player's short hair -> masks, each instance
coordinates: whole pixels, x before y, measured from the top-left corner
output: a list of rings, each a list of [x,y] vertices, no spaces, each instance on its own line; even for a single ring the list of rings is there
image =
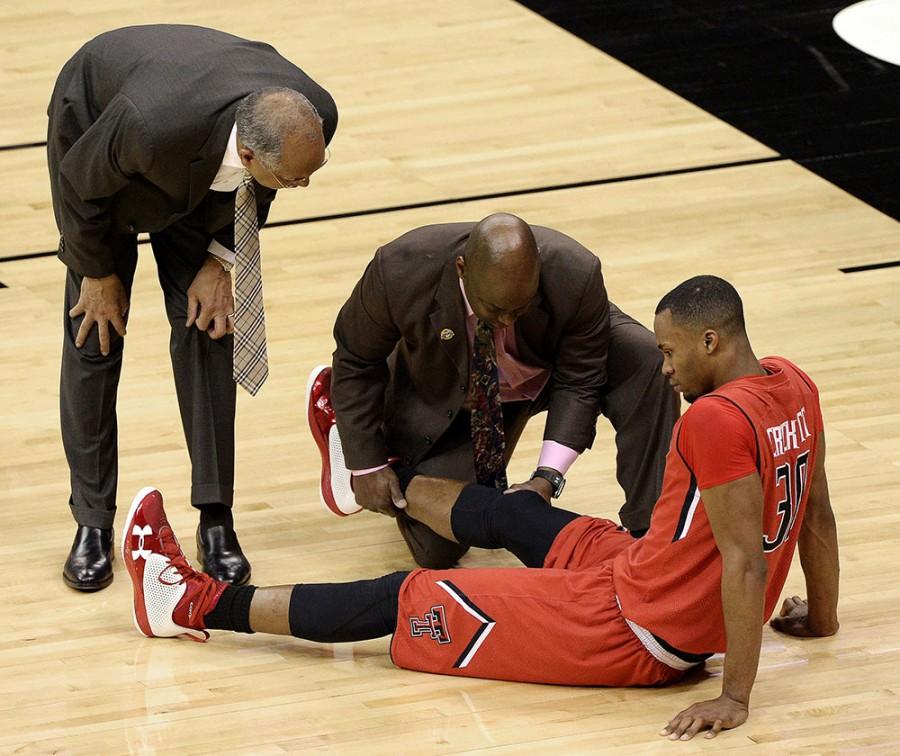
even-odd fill
[[[671,313],[673,320],[697,327],[734,332],[741,332],[745,330],[745,325],[742,300],[734,287],[724,279],[710,275],[700,275],[684,281],[665,295],[656,307],[655,314],[659,314],[667,310]]]
[[[307,133],[308,138],[314,136],[309,127],[312,122],[323,122],[312,103],[301,93],[285,87],[267,87],[256,91],[243,98],[238,105],[235,116],[237,131],[243,144],[254,151],[257,157],[270,169],[280,164],[284,139],[289,133],[299,130]]]

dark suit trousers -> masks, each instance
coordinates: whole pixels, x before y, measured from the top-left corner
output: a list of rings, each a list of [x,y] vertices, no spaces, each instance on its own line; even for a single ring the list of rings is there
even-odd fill
[[[661,373],[662,356],[650,331],[610,303],[610,340],[607,365],[608,379],[602,393],[601,411],[609,420],[615,431],[617,479],[625,494],[625,502],[619,511],[620,521],[629,531],[648,528],[653,509],[660,492],[666,457],[673,427],[680,413],[680,400]],[[420,474],[474,481],[474,468],[467,413],[460,413],[452,425],[436,443],[433,449],[415,468]],[[424,567],[445,568],[456,562],[466,552],[466,548],[438,536],[425,526],[401,514],[398,525],[417,562]],[[533,402],[516,402],[503,404],[507,462],[529,419],[547,409],[549,387]]]
[[[233,502],[235,386],[232,376],[233,336],[226,336],[216,342],[194,327],[186,328],[187,290],[205,258],[210,236],[191,216],[150,237],[171,330],[170,351],[179,408],[192,466],[192,505],[220,502],[230,507]],[[60,400],[62,436],[71,478],[70,504],[75,521],[82,525],[107,528],[113,525],[116,503],[118,464],[116,402],[124,342],[111,326],[110,355],[101,356],[96,326],[81,349],[75,348],[75,340],[82,318],[70,319],[67,313],[78,301],[82,277],[69,270],[66,282]],[[116,270],[130,298],[137,257],[135,244],[119,261]]]
[[[619,511],[620,523],[629,530],[642,530],[648,528],[653,509],[661,490],[666,458],[674,425],[680,414],[680,398],[661,374],[662,356],[652,332],[610,303],[610,320],[611,328],[607,367],[607,385],[602,393],[601,412],[610,422],[615,431],[617,479],[625,494],[625,502]]]

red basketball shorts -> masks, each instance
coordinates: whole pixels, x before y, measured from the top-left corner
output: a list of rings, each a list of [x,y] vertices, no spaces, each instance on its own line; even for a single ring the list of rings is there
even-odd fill
[[[627,686],[664,684],[680,678],[685,672],[671,668],[651,656],[626,623],[616,602],[610,559],[633,541],[611,521],[581,516],[567,525],[555,539],[543,568],[413,570],[400,589],[398,623],[391,644],[391,658],[399,667],[426,672],[483,678],[570,685]]]

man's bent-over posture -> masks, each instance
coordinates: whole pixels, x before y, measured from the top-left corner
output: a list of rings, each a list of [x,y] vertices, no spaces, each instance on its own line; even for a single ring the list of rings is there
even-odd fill
[[[322,165],[338,119],[331,95],[270,46],[197,26],[153,25],[124,28],[102,34],[80,48],[61,70],[49,104],[48,156],[54,213],[61,236],[58,254],[67,267],[61,382],[61,428],[71,481],[70,507],[78,528],[62,575],[69,586],[86,592],[106,587],[113,578],[111,555],[118,465],[116,403],[139,231],[149,233],[171,330],[170,349],[178,402],[192,466],[192,504],[201,510],[196,542],[201,563],[215,577],[239,584],[249,579],[250,569],[233,529],[234,427],[236,384],[255,395],[268,375],[258,230],[278,189],[308,185],[312,174]]]

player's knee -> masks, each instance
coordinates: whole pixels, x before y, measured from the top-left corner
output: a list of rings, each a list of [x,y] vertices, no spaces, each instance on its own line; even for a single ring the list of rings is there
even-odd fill
[[[484,548],[506,548],[505,535],[513,529],[517,522],[540,510],[545,511],[550,507],[542,495],[530,490],[515,490],[508,493],[498,489],[474,485],[463,488],[451,514],[451,526],[458,541],[462,544]]]

